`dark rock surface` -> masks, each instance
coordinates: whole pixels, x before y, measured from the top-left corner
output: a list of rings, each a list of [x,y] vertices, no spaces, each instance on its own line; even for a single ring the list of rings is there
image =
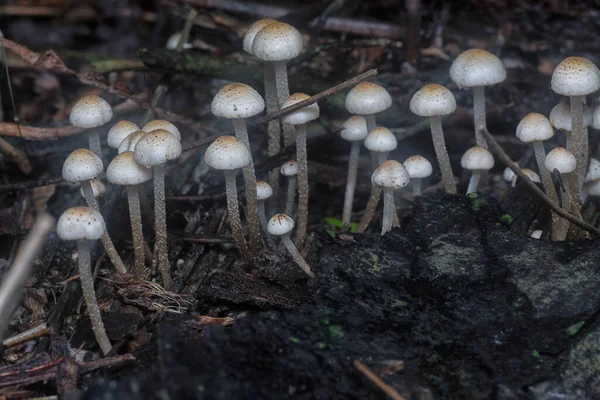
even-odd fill
[[[599,331],[595,318],[600,305],[599,249],[597,240],[578,243],[553,243],[515,235],[509,228],[511,219],[492,198],[460,196],[424,197],[415,203],[413,223],[381,237],[374,235],[337,235],[323,231],[318,233],[310,262],[319,278],[313,284],[312,299],[295,310],[264,311],[238,320],[232,327],[208,326],[201,337],[185,329],[185,322],[175,320],[161,323],[153,346],[157,346],[156,361],[141,362],[136,370],[147,368],[145,372],[117,380],[92,378],[88,391],[81,398],[108,398],[299,399],[381,399],[385,396],[353,367],[354,359],[362,361],[407,398],[502,399],[600,398],[599,366],[600,362]],[[404,369],[393,368],[403,361]]]

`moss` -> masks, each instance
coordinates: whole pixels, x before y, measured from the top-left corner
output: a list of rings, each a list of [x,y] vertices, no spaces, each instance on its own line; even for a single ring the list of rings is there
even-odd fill
[[[513,217],[509,214],[505,214],[500,217],[500,222],[505,225],[508,226],[510,226],[513,222]]]
[[[581,321],[577,323],[572,325],[566,329],[566,331],[569,336],[573,336],[584,326],[585,322],[586,321]]]
[[[472,205],[472,210],[476,212],[480,210],[483,206],[487,204],[487,200],[483,197],[479,197],[476,192],[469,195],[470,199],[471,197]]]
[[[301,342],[300,339],[299,339],[295,337],[291,337],[289,338],[290,342],[295,343],[296,343],[296,344]]]
[[[401,300],[397,300],[392,303],[392,307],[405,307],[409,304],[405,301]]]
[[[317,344],[316,342],[316,347],[321,350],[327,347],[327,345],[326,344],[322,342],[318,342]]]
[[[341,326],[337,325],[330,325],[329,328],[329,332],[331,336],[335,339],[339,339],[344,337],[344,334],[342,329]]]

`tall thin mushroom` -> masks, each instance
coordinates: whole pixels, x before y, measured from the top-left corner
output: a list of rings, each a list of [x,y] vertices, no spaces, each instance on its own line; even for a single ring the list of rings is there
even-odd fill
[[[271,187],[267,182],[263,181],[258,181],[256,185],[258,205],[259,215],[261,226],[265,233],[267,233],[267,224],[268,222],[266,218],[265,202],[273,195],[273,191]]]
[[[457,190],[451,165],[445,143],[442,127],[442,116],[448,115],[454,112],[456,108],[456,103],[455,98],[451,91],[439,84],[428,84],[415,93],[411,99],[410,104],[410,110],[415,114],[429,119],[432,138],[439,166],[441,171],[444,188],[447,194],[456,194]]]
[[[577,161],[574,155],[563,147],[557,147],[548,153],[545,160],[545,167],[551,171],[557,170],[561,175],[565,190],[566,191],[561,191],[561,201],[563,210],[571,214],[573,205],[571,201],[572,186],[575,185],[575,180],[578,178],[573,174],[576,170]],[[557,228],[560,229],[558,233],[552,235],[553,239],[560,241],[565,240],[567,236],[569,224],[560,224]]]
[[[395,213],[394,191],[406,186],[411,181],[408,173],[400,162],[393,160],[386,160],[373,172],[371,180],[373,185],[379,186],[383,188],[383,198],[384,204],[381,235],[383,235],[391,230],[393,225],[393,216]]]
[[[569,102],[563,100],[554,107],[552,109],[549,116],[549,121],[554,128],[565,133],[566,137],[565,142],[567,150],[573,152],[572,133],[572,122],[570,104]],[[589,127],[595,122],[591,109],[585,104],[583,106],[584,126]]]
[[[75,127],[89,129],[88,134],[89,147],[91,151],[95,153],[98,157],[102,158],[101,141],[98,133],[96,129],[110,121],[113,116],[112,108],[106,101],[99,97],[91,95],[92,96],[86,96],[77,101],[73,107],[69,116],[71,124]]]
[[[377,126],[375,114],[381,113],[391,107],[392,103],[391,97],[386,89],[372,82],[363,81],[349,91],[345,99],[345,109],[352,114],[361,115],[365,117],[368,131],[372,130]]]
[[[422,180],[428,177],[432,174],[432,166],[430,162],[424,157],[419,155],[414,155],[409,157],[404,161],[403,165],[407,172],[408,172],[413,190],[413,197],[421,196]]]
[[[294,227],[294,222],[292,218],[285,214],[276,214],[269,220],[268,227],[268,231],[271,235],[280,236],[282,242],[297,264],[308,276],[314,279],[315,275],[311,270],[310,266],[306,262],[292,242],[290,238],[290,234]]]
[[[285,207],[285,214],[292,215],[295,201],[295,196],[297,185],[297,181],[298,165],[296,160],[289,160],[280,167],[280,171],[282,175],[287,177],[288,181],[288,186]]]
[[[354,116],[346,120],[341,131],[341,137],[346,140],[351,142],[351,147],[348,164],[348,171],[343,210],[342,225],[344,231],[350,227],[354,196],[356,185],[360,152],[360,144],[366,137],[368,133],[365,117],[359,116]]]
[[[482,172],[491,170],[494,165],[494,159],[492,154],[485,148],[479,146],[475,146],[467,150],[463,155],[461,159],[461,165],[463,168],[472,172],[467,191],[467,194],[476,193],[479,182]]]

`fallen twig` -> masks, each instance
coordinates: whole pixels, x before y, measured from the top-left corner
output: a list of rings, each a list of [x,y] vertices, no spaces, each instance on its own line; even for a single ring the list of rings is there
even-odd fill
[[[44,322],[32,328],[10,337],[4,340],[2,343],[5,348],[10,348],[37,338],[49,334],[48,324]]]
[[[380,378],[370,369],[365,365],[356,359],[354,362],[354,366],[363,374],[373,383],[379,388],[388,396],[394,400],[405,400],[405,398],[401,395],[392,387],[387,384]]]

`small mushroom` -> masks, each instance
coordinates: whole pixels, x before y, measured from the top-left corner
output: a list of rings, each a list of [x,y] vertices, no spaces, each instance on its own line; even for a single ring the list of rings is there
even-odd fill
[[[86,96],[77,101],[73,107],[70,114],[70,122],[74,127],[89,129],[88,136],[89,147],[91,151],[95,153],[98,157],[102,158],[101,143],[98,133],[95,129],[105,124],[111,120],[113,116],[112,108],[106,101],[99,97],[93,96]]]
[[[409,175],[413,189],[413,197],[420,196],[421,194],[422,179],[429,177],[432,173],[432,166],[430,162],[424,157],[419,155],[413,155],[406,159],[403,165]]]
[[[554,107],[552,109],[549,116],[549,120],[553,127],[558,130],[566,133],[566,146],[567,150],[571,151],[573,150],[572,137],[572,122],[570,104],[569,102],[563,100]],[[584,123],[585,127],[590,127],[595,121],[592,111],[586,104],[583,105]]]
[[[286,199],[285,214],[290,215],[292,214],[295,201],[295,196],[297,184],[297,180],[298,166],[296,160],[290,160],[282,165],[280,168],[280,173],[288,178],[288,187]]]
[[[315,276],[310,267],[306,262],[290,239],[290,234],[294,227],[294,222],[292,218],[285,214],[276,214],[268,221],[268,231],[271,235],[280,236],[282,242],[300,268],[310,277],[314,279]]]
[[[350,226],[354,195],[356,185],[360,152],[360,144],[366,137],[368,133],[365,118],[361,116],[353,116],[346,121],[341,132],[341,137],[346,140],[351,142],[351,147],[348,164],[348,170],[342,221],[343,229],[346,230]]]
[[[267,233],[267,224],[268,222],[266,218],[265,203],[273,194],[273,191],[270,185],[266,182],[262,181],[258,181],[256,185],[257,194],[258,206],[259,217],[262,229]]]
[[[125,120],[121,120],[114,125],[109,131],[107,135],[107,143],[109,147],[117,149],[122,141],[131,134],[140,130],[140,129],[135,123]]]
[[[141,131],[149,133],[150,132],[161,129],[169,132],[175,136],[181,142],[181,135],[179,129],[175,125],[170,122],[166,120],[162,120],[152,120],[145,124],[141,129]]]
[[[494,167],[494,159],[491,153],[486,149],[477,145],[467,150],[463,155],[461,159],[461,166],[466,169],[472,172],[472,175],[468,187],[467,194],[478,192],[477,189],[482,171],[488,171]]]
[[[383,192],[384,204],[381,235],[383,235],[391,230],[393,225],[393,216],[395,213],[394,191],[404,187],[411,181],[408,173],[400,162],[393,160],[387,160],[380,165],[373,173],[371,179],[373,185],[383,187]]]
[[[137,143],[144,136],[149,132],[137,131],[125,137],[119,145],[117,150],[118,154],[121,154],[128,151],[134,151]]]
[[[545,165],[548,170],[552,171],[557,170],[561,175],[565,190],[566,191],[561,191],[561,201],[563,210],[569,213],[571,212],[572,205],[571,200],[572,186],[575,185],[576,176],[573,174],[576,170],[577,162],[575,156],[563,147],[557,147],[548,153],[545,160]],[[561,241],[566,239],[568,231],[569,223],[567,222],[556,227],[557,231],[556,235],[552,235],[555,240]]]
[[[345,109],[352,114],[361,115],[365,117],[368,131],[374,130],[377,125],[375,114],[382,112],[391,107],[392,103],[392,98],[386,89],[374,83],[363,81],[350,90],[345,99]]]

